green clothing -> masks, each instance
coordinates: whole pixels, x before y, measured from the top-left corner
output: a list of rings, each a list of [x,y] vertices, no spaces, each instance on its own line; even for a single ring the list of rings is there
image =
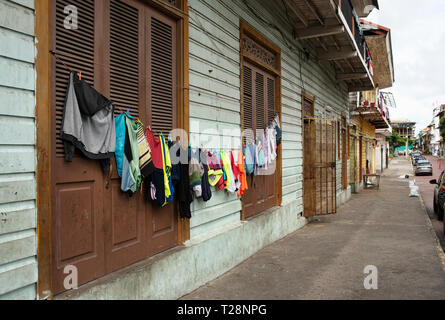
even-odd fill
[[[138,190],[141,184],[142,180],[139,164],[139,150],[137,137],[138,131],[138,126],[136,122],[128,117],[126,117],[126,121],[128,136],[131,148],[132,160],[130,161],[129,168],[131,178],[136,182],[130,189],[134,194]]]

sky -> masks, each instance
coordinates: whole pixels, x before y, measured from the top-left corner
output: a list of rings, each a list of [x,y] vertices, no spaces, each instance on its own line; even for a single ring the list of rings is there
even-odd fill
[[[445,103],[445,0],[378,0],[380,10],[374,9],[366,19],[391,29],[392,46],[395,72],[395,81],[392,88],[381,90],[393,93],[398,108],[389,110],[391,119],[407,118],[416,122],[416,134],[432,121],[434,107]]]

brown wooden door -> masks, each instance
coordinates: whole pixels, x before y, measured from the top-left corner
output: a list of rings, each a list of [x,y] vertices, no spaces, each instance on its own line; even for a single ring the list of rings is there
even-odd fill
[[[303,121],[303,151],[303,197],[304,207],[303,216],[308,217],[320,215],[332,214],[336,212],[336,147],[335,143],[336,121],[328,119],[305,118]]]
[[[71,163],[65,163],[63,145],[59,138],[64,101],[69,74],[62,64],[53,60],[55,73],[53,113],[53,153],[52,158],[54,171],[53,224],[54,280],[56,293],[63,291],[63,267],[67,264],[74,264],[79,270],[79,285],[177,245],[177,233],[176,204],[172,203],[162,209],[155,203],[147,202],[140,191],[130,197],[119,190],[121,181],[116,172],[116,165],[113,159],[113,174],[108,188],[99,163],[77,154]],[[86,0],[75,2],[78,9],[78,30],[64,29],[64,7],[71,1],[55,0],[54,4],[55,26],[54,47],[59,56],[71,68],[82,73],[82,78],[91,84],[99,91],[113,100],[116,115],[129,109],[131,115],[141,120],[146,126],[151,125],[156,134],[163,130],[165,137],[176,124],[176,21],[137,0]]]
[[[359,182],[362,182],[363,176],[363,140],[361,136],[359,139]]]
[[[342,135],[341,137],[342,141],[342,189],[346,189],[347,187],[347,145],[348,147],[347,138],[347,131],[345,127],[342,127],[341,131]]]
[[[247,144],[253,139],[257,139],[274,115],[275,109],[275,77],[251,64],[245,62],[243,69],[243,97],[244,101],[243,120],[243,130],[252,129],[253,135],[246,135],[245,141]],[[260,168],[258,176],[247,176],[248,189],[242,197],[244,218],[248,218],[275,205],[275,193],[276,189],[275,176],[276,160],[265,170]]]

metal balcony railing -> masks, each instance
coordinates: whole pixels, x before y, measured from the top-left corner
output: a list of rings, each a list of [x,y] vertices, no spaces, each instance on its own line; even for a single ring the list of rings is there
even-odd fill
[[[359,21],[357,16],[354,11],[350,0],[337,0],[337,4],[341,10],[342,13],[347,23],[349,28],[355,39],[358,49],[360,56],[362,57],[366,64],[368,71],[372,72],[370,67],[372,63],[372,59],[369,52],[368,47],[366,43],[365,37],[361,29]]]

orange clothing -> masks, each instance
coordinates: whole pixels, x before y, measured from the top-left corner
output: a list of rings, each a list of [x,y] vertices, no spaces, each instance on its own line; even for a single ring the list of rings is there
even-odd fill
[[[240,173],[240,184],[241,182],[240,190],[237,195],[240,197],[244,194],[244,191],[248,189],[247,179],[246,177],[246,173],[244,165],[244,156],[242,150],[243,149],[240,149],[238,155],[238,165],[237,163]]]

